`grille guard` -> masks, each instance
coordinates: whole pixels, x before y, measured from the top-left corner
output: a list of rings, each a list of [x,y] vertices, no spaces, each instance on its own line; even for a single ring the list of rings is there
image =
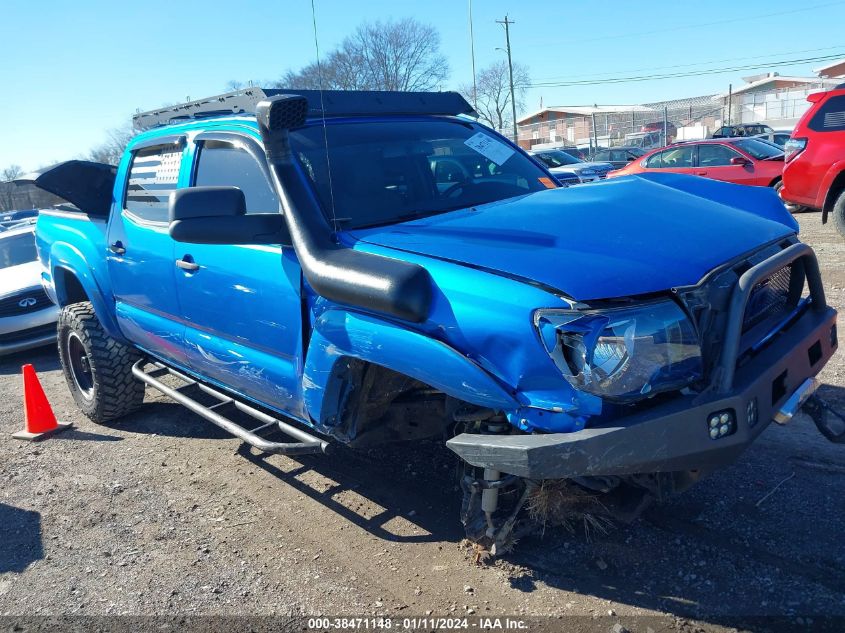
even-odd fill
[[[752,291],[756,285],[782,268],[800,260],[804,266],[804,271],[811,298],[810,309],[822,313],[827,307],[826,300],[817,259],[811,247],[802,243],[796,243],[754,266],[742,274],[732,292],[728,312],[727,325],[718,362],[716,368],[716,393],[727,393],[732,389],[740,347],[746,307]]]

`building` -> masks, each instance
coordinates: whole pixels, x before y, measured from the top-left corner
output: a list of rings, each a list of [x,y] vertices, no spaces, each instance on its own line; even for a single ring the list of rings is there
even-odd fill
[[[589,148],[627,145],[635,145],[647,149],[676,140],[705,138],[721,125],[743,123],[764,123],[776,129],[791,129],[809,106],[806,98],[810,93],[829,89],[845,81],[845,58],[814,70],[815,77],[785,76],[772,72],[742,78],[743,83],[733,86],[725,93],[635,105],[555,106],[546,107],[517,120],[519,146],[537,149],[572,146]]]

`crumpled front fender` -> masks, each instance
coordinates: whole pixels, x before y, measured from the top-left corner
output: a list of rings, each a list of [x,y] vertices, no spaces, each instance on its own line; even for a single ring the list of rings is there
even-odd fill
[[[477,405],[498,410],[513,410],[521,405],[503,385],[471,360],[446,344],[421,333],[382,319],[343,310],[328,310],[317,319],[309,344],[303,376],[303,393],[307,411],[312,419],[319,425],[330,424],[336,408],[325,396],[331,391],[335,365],[350,358],[357,359],[382,366],[425,383],[454,397]]]

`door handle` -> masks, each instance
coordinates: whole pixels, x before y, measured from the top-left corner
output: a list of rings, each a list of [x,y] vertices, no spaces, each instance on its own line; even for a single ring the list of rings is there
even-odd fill
[[[194,262],[184,258],[182,259],[177,259],[175,263],[177,267],[188,272],[195,272],[199,270],[200,266]]]
[[[126,250],[121,241],[116,241],[109,246],[109,249],[114,253],[120,255],[125,254]]]
[[[708,172],[706,171],[698,171],[700,172],[696,172],[696,175],[702,176],[706,176]]]

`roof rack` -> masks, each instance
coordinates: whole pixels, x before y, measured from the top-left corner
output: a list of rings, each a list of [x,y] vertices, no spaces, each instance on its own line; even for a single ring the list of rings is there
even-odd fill
[[[252,87],[197,100],[138,113],[133,116],[133,127],[141,130],[203,117],[239,114],[253,114],[257,104],[265,98],[283,94],[302,95],[308,100],[308,117],[322,117],[429,114],[434,115],[464,115],[477,116],[476,112],[463,96],[456,92],[417,92],[313,90],[269,89]]]

